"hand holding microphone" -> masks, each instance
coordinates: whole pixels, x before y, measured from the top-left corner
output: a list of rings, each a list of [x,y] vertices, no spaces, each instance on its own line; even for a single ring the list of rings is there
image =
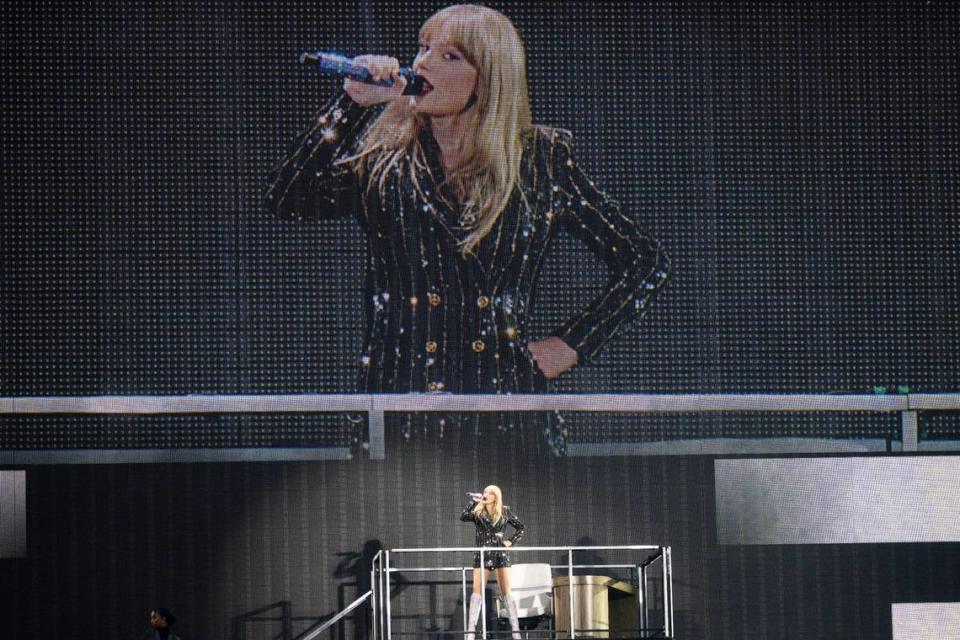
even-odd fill
[[[388,56],[366,54],[351,59],[337,54],[318,52],[302,54],[299,61],[303,64],[316,64],[319,70],[344,75],[344,89],[353,100],[364,107],[389,101],[401,95],[414,95],[422,90],[424,82],[422,77],[418,76],[409,68],[400,68],[398,59]]]
[[[347,76],[344,81],[344,89],[353,100],[363,106],[368,106],[389,101],[403,94],[408,80],[399,74],[400,65],[397,59],[389,56],[371,55],[362,55],[353,59],[353,63],[366,68],[369,72],[372,83],[355,80]],[[388,79],[392,80],[392,86],[376,84]]]

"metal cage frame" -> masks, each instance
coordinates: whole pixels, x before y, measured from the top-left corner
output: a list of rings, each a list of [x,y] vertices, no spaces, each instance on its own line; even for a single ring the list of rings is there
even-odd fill
[[[540,551],[561,551],[567,553],[567,563],[560,567],[566,567],[569,584],[573,584],[573,570],[581,568],[632,568],[636,573],[637,587],[638,638],[674,637],[672,570],[672,552],[670,546],[652,545],[606,545],[602,546],[564,546],[510,547],[511,553],[522,553]],[[402,548],[379,551],[374,557],[371,570],[373,638],[377,640],[393,640],[394,632],[392,626],[393,611],[390,594],[391,574],[405,572],[460,571],[463,602],[467,601],[466,571],[473,570],[472,561],[469,566],[426,566],[398,567],[391,561],[400,554],[419,553],[447,553],[480,554],[480,563],[482,567],[484,553],[490,553],[493,547],[440,547],[436,548]],[[599,565],[573,564],[574,551],[598,551],[602,550],[634,551],[648,554],[635,564]],[[663,627],[649,628],[650,618],[648,587],[651,568],[658,563],[663,583]],[[553,632],[550,637],[575,639],[578,631],[575,618],[576,602],[576,590],[570,587],[569,631],[560,636]],[[485,640],[489,637],[486,622],[486,601],[481,599],[481,630],[479,636]],[[463,638],[468,633],[466,608],[464,606],[463,625]]]

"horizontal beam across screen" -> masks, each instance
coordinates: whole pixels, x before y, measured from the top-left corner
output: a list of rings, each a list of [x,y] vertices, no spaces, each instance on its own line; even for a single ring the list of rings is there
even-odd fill
[[[532,442],[541,440],[540,431],[547,418],[563,426],[574,416],[593,416],[600,429],[580,429],[568,435],[564,450],[552,452],[573,456],[862,453],[960,450],[960,397],[956,394],[922,394],[845,396],[802,394],[530,394],[526,395],[388,394],[318,394],[310,395],[238,395],[42,397],[0,398],[0,464],[191,461],[349,459],[356,455],[378,459],[386,458],[387,444],[400,432],[407,440],[415,424],[424,427],[423,434],[439,446],[445,430],[471,432],[482,438],[481,424],[529,433]]]

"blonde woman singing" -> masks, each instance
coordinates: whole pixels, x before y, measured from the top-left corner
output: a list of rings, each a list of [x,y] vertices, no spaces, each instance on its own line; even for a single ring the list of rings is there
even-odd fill
[[[466,507],[461,515],[461,520],[465,522],[474,522],[476,529],[475,547],[510,548],[523,537],[524,525],[503,502],[501,489],[497,486],[491,485],[485,488],[482,494],[473,494],[472,500]],[[507,551],[499,550],[492,550],[483,554],[483,567],[480,563],[480,552],[474,557],[473,586],[469,606],[467,638],[472,640],[479,617],[483,592],[490,570],[494,571],[502,599],[507,609],[514,638],[520,638],[516,599],[511,591],[510,576],[510,559]],[[504,538],[504,531],[509,524],[514,530],[512,537]]]
[[[359,360],[362,392],[526,393],[544,391],[547,379],[555,379],[579,363],[592,360],[609,340],[645,313],[670,272],[668,256],[581,169],[574,157],[572,136],[568,131],[531,124],[524,47],[514,26],[501,12],[475,5],[452,5],[437,12],[422,25],[413,71],[424,80],[418,95],[402,95],[407,84],[394,57],[361,54],[352,62],[366,68],[375,79],[394,79],[391,87],[345,79],[343,93],[334,97],[295,140],[276,168],[265,196],[265,207],[276,215],[299,220],[355,215],[367,237],[366,338]],[[531,335],[528,328],[538,276],[552,241],[563,232],[582,241],[608,267],[609,279],[593,300],[546,335]],[[563,453],[563,441],[551,440],[555,452]],[[547,438],[562,438],[558,429]]]

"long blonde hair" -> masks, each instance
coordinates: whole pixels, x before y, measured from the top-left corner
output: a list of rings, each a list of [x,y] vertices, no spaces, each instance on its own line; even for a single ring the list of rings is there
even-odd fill
[[[467,160],[449,174],[446,180],[461,201],[466,219],[474,219],[474,223],[466,225],[471,231],[459,246],[464,254],[473,252],[482,239],[495,227],[500,214],[506,207],[519,180],[523,147],[520,136],[531,124],[524,48],[518,33],[508,18],[498,11],[478,5],[460,4],[444,8],[429,18],[420,29],[420,39],[427,39],[442,30],[476,70],[475,107],[467,126],[463,156]],[[357,153],[342,162],[350,162],[358,173],[370,170],[370,185],[377,184],[382,195],[389,172],[397,170],[409,153],[411,178],[418,189],[417,171],[427,166],[425,155],[418,137],[429,124],[428,117],[413,111],[408,97],[401,96],[391,101],[362,137]]]
[[[489,492],[494,494],[495,499],[493,513],[490,517],[493,523],[499,523],[503,516],[503,502],[501,489],[495,485],[488,485],[483,491],[484,495]],[[475,515],[480,515],[485,511],[486,507],[485,503],[480,502],[475,506],[473,511]]]

